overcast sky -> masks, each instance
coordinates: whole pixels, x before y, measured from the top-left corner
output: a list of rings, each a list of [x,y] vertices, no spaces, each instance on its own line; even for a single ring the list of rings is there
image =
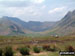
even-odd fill
[[[0,0],[0,17],[3,16],[17,17],[25,21],[57,21],[63,18],[65,14],[69,11],[71,11],[75,9],[75,0]]]

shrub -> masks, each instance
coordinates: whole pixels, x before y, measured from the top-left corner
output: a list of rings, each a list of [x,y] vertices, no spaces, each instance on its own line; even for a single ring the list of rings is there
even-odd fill
[[[42,48],[43,46],[43,50],[50,51],[51,50],[50,45],[43,45]]]
[[[31,48],[30,45],[26,45],[26,47]]]
[[[23,47],[19,49],[21,54],[24,55],[29,55],[29,53],[30,51],[28,47]]]
[[[0,56],[2,56],[3,51],[2,50],[1,48],[0,50]]]
[[[21,48],[26,48],[30,49],[31,48],[30,45],[26,45],[25,47],[18,48],[15,50],[20,51]]]
[[[52,52],[57,50],[57,47],[54,45],[49,46],[51,45],[43,45],[42,48],[43,46],[43,50],[49,51],[53,51]]]
[[[71,51],[75,51],[75,48],[74,50],[73,46],[68,46],[66,49],[66,51],[73,52]]]
[[[50,50],[53,52],[53,51],[57,51],[57,47],[54,45],[53,45]]]
[[[35,46],[34,45],[33,50],[35,53],[40,53],[41,49],[39,48],[41,47]]]
[[[13,51],[11,47],[7,47],[6,46],[4,55],[7,56],[13,56]]]

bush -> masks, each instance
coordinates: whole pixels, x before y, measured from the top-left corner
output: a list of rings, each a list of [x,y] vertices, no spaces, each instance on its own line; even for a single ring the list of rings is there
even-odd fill
[[[13,56],[13,51],[11,47],[7,47],[6,46],[4,55],[7,56]]]
[[[74,50],[73,46],[68,46],[66,49],[66,51],[73,52],[71,51],[75,51],[75,48]]]
[[[25,47],[18,48],[15,50],[20,51],[21,48],[26,48],[30,49],[31,48],[30,45],[26,45]]]
[[[0,50],[0,56],[2,56],[3,51],[2,50],[1,48]]]
[[[29,51],[30,52],[28,47],[23,47],[19,49],[21,54],[24,55],[29,55]]]
[[[57,51],[57,48],[54,44],[51,48],[51,50],[52,52]]]
[[[54,45],[49,46],[51,45],[43,45],[43,50],[49,51],[53,51],[52,52],[57,50],[56,46]]]
[[[41,47],[35,46],[34,45],[33,50],[35,53],[40,53],[41,49],[39,48]]]
[[[42,48],[43,46],[43,50],[50,51],[51,50],[50,45],[43,45]]]
[[[26,45],[27,48],[31,48],[30,45]]]

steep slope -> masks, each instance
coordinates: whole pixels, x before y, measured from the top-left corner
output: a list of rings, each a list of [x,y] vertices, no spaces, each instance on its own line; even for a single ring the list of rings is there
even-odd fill
[[[27,21],[27,26],[26,27],[31,30],[35,32],[39,32],[47,30],[52,28],[55,23],[56,22],[45,22],[33,21],[29,21],[28,23]]]
[[[13,17],[9,17],[5,16],[1,18],[0,19],[0,35],[19,35],[32,34],[39,33],[45,35],[58,35],[62,36],[67,35],[75,35],[75,10],[71,12],[68,12],[64,17],[64,18],[57,22],[45,22],[33,21],[25,22],[17,18]]]
[[[33,21],[25,22],[17,18],[13,17],[3,16],[5,17],[0,18],[0,35],[17,35],[30,34],[32,33],[44,31],[52,28],[52,26],[56,23],[54,22],[45,22]]]
[[[22,25],[22,23],[25,23],[20,20],[16,18],[8,17],[3,17],[1,18],[0,19],[0,35],[19,35],[24,34],[30,32],[29,30],[25,29]]]
[[[49,34],[54,35],[63,35],[61,36],[68,35],[75,35],[75,10],[71,12],[69,12],[67,13],[64,18],[57,23],[54,29],[51,29],[53,30],[49,32]]]

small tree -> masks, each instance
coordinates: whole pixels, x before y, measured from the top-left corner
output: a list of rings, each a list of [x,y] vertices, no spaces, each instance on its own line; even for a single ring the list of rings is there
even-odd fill
[[[52,53],[53,51],[57,51],[57,48],[54,44],[51,48]]]
[[[68,46],[66,49],[66,51],[72,52],[70,51],[75,51],[75,48],[74,50],[73,46]]]
[[[1,48],[0,50],[0,56],[2,56],[3,51],[2,50]]]
[[[29,55],[29,53],[30,51],[28,47],[23,47],[19,49],[21,54],[24,55]]]
[[[42,48],[43,46],[43,50],[50,51],[51,50],[50,45],[43,45]]]
[[[41,49],[39,47],[35,46],[34,45],[33,50],[35,53],[40,53]]]
[[[13,56],[13,51],[11,47],[7,47],[6,46],[4,55],[7,56]]]
[[[30,45],[26,45],[27,48],[31,48]]]

